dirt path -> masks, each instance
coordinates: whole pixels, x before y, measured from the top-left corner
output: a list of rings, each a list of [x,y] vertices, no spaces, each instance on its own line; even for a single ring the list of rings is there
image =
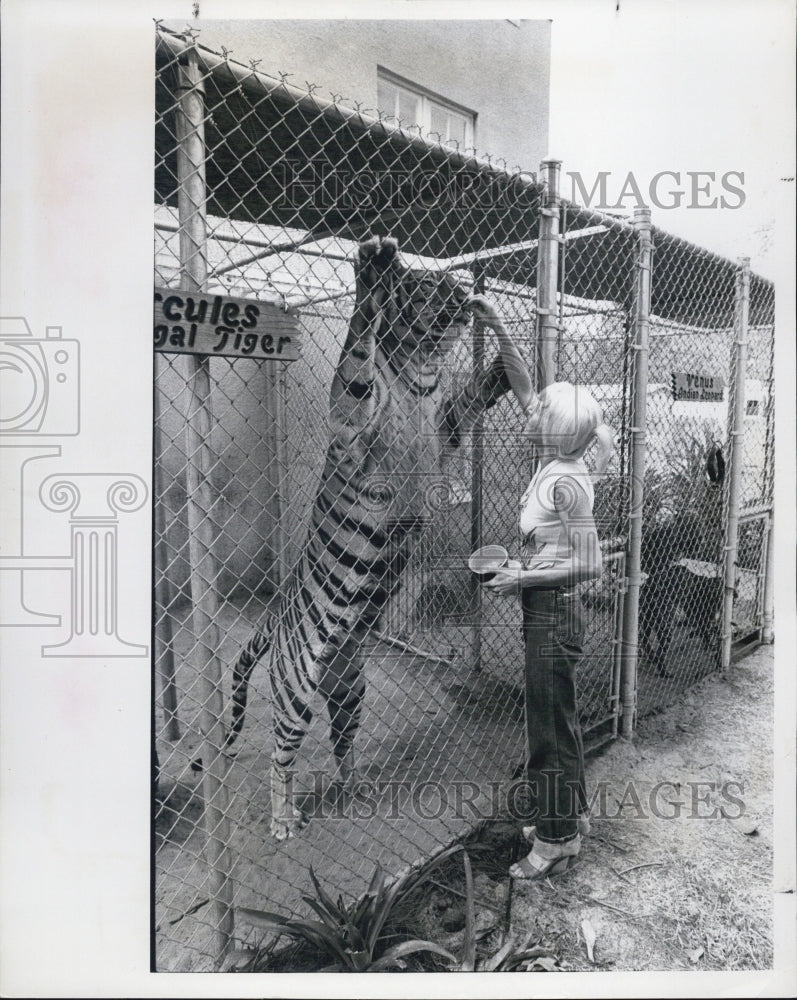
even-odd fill
[[[520,942],[530,935],[550,946],[564,968],[584,970],[594,968],[634,970],[710,969],[714,970],[765,969],[772,966],[772,793],[773,647],[763,647],[731,667],[727,677],[711,676],[692,688],[670,709],[641,721],[633,742],[619,740],[588,764],[589,794],[598,792],[591,836],[586,839],[579,862],[571,872],[539,884],[515,883],[511,915],[513,933]],[[587,957],[583,921],[595,932],[594,964]]]

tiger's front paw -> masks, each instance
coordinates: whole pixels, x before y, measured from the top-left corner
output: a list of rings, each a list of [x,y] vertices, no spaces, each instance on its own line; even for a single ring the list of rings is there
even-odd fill
[[[372,288],[385,273],[395,268],[399,261],[398,255],[399,250],[397,241],[391,237],[373,237],[359,245],[356,269],[358,278],[365,288]]]

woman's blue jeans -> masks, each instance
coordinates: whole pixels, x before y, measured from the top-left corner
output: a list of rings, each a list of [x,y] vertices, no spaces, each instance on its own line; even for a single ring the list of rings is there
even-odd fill
[[[577,817],[587,810],[583,746],[578,716],[576,688],[576,669],[583,655],[583,626],[579,596],[569,596],[561,589],[525,588],[522,592],[523,628],[525,651],[525,710],[528,754],[526,768],[531,813],[527,818],[536,822],[536,835],[542,842],[561,842],[577,836]]]

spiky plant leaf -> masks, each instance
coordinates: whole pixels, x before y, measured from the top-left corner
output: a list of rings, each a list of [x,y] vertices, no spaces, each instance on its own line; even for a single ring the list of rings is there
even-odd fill
[[[371,963],[372,956],[368,951],[350,951],[347,953],[348,957],[347,963],[350,971],[359,972],[363,972],[368,970]]]
[[[377,860],[374,870],[366,895],[377,894],[384,881],[384,872],[379,862]]]
[[[365,952],[367,946],[362,934],[352,921],[349,915],[346,913],[344,928],[348,948],[354,952]]]
[[[461,844],[455,844],[445,849],[421,867],[413,868],[386,888],[383,903],[381,900],[368,940],[372,951],[385,924],[390,916],[395,906],[413,891],[421,886],[432,874],[455,854],[463,849]]]
[[[243,907],[236,907],[236,913],[244,917],[255,926],[273,930],[281,930],[284,934],[289,934],[288,925],[292,922],[292,918],[271,911],[259,910]]]
[[[351,912],[352,920],[364,935],[368,936],[367,930],[371,925],[375,913],[381,904],[381,900],[384,894],[385,886],[385,875],[381,865],[377,862],[368,888],[363,896],[357,902]]]
[[[465,886],[466,892],[465,911],[464,955],[461,969],[466,972],[471,972],[475,970],[476,945],[475,930],[475,914],[473,880],[470,860],[466,851],[463,851],[463,864],[465,872]]]
[[[346,959],[346,941],[325,923],[318,921],[295,920],[269,911],[261,911],[248,908],[238,907],[235,912],[255,926],[289,936],[295,939],[303,939],[308,941],[320,950],[328,953],[345,963]]]
[[[322,920],[330,929],[335,931],[339,930],[343,922],[338,915],[333,916],[327,910],[319,901],[307,896],[301,896],[302,900],[316,912],[320,916]]]
[[[377,972],[392,968],[399,967],[400,960],[408,955],[422,951],[431,952],[439,955],[453,964],[457,964],[457,957],[442,947],[430,941],[412,940],[393,946],[378,959],[371,963],[366,971]]]
[[[368,918],[372,910],[375,894],[369,893],[364,893],[350,909],[350,917],[353,923],[363,932],[370,922]]]
[[[328,911],[331,915],[339,920],[342,916],[340,907],[335,904],[330,896],[325,891],[321,885],[315,874],[311,863],[309,867],[309,873],[317,894],[318,900]]]

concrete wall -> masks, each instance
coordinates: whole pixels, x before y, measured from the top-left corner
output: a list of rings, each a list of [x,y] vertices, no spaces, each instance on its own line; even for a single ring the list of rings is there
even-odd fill
[[[476,113],[475,145],[479,151],[500,157],[533,172],[548,150],[550,51],[550,21],[530,20],[515,22],[504,20],[401,21],[355,20],[270,20],[266,21],[199,21],[201,43],[219,52],[224,45],[233,59],[247,64],[250,59],[260,59],[259,69],[266,74],[291,73],[290,82],[301,88],[308,82],[318,85],[320,95],[339,94],[347,105],[359,100],[367,108],[376,108],[377,70],[379,66]],[[165,22],[166,26],[182,31],[185,22]]]

